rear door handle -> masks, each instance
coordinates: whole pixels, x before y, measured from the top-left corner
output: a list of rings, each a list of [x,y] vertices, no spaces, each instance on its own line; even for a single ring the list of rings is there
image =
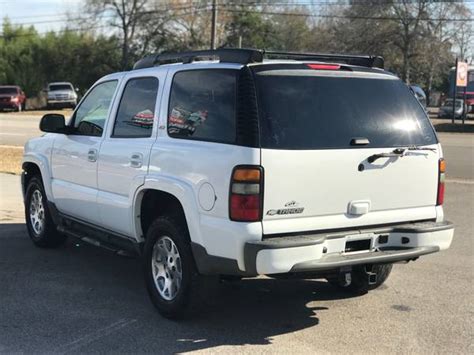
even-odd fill
[[[131,160],[130,158],[130,163],[131,167],[136,168],[141,168],[143,163],[143,155],[140,153],[132,153]]]
[[[91,162],[96,162],[97,160],[97,149],[91,148],[90,150],[89,148],[88,155],[88,161]]]

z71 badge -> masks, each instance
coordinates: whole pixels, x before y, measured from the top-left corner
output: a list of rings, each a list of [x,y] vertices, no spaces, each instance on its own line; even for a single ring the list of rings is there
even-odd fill
[[[300,214],[304,211],[304,207],[298,207],[297,208],[298,204],[296,201],[291,201],[287,203],[286,202],[285,207],[291,207],[289,208],[278,209],[276,210],[274,209],[268,210],[266,214],[270,216],[279,215]]]

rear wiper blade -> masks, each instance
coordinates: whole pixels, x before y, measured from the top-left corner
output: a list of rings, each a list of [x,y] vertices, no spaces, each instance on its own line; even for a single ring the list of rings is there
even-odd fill
[[[424,150],[429,151],[436,152],[436,148],[423,147],[419,147],[419,146],[414,145],[404,148],[397,148],[392,151],[393,152],[375,154],[369,157],[368,157],[367,161],[370,163],[376,162],[375,161],[380,158],[391,157],[404,157],[407,151]]]
[[[367,159],[368,162],[371,163],[375,162],[377,159],[382,158],[395,157],[399,157],[403,156],[406,150],[405,148],[397,148],[391,152],[385,153],[380,153],[369,156]]]
[[[415,145],[411,146],[410,146],[405,149],[410,150],[423,150],[435,152],[438,150],[436,148],[422,147]]]

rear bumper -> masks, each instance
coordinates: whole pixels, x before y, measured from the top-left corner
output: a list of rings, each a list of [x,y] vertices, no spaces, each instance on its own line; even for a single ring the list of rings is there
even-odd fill
[[[78,100],[72,99],[56,100],[56,99],[54,100],[47,100],[47,104],[52,106],[55,105],[59,106],[62,105],[75,105],[77,101]]]
[[[311,235],[268,238],[261,241],[246,242],[244,251],[245,267],[245,272],[249,274],[273,274],[293,272],[329,271],[349,266],[365,264],[390,263],[413,260],[421,256],[449,248],[454,234],[454,227],[452,222],[427,222],[403,224],[384,228],[347,231],[329,234],[324,233]],[[370,241],[370,248],[365,250],[346,252],[347,242],[353,242],[360,240]]]

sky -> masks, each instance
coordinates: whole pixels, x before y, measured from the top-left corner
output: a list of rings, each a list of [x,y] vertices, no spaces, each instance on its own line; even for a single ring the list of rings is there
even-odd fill
[[[80,10],[85,0],[0,0],[0,28],[5,16],[9,18],[12,23],[25,23],[30,24],[36,22],[57,20],[59,22],[49,23],[41,23],[35,24],[36,29],[41,33],[51,30],[57,30],[65,26],[67,17],[65,13],[71,13],[71,17],[77,17]]]
[[[36,28],[39,33],[43,33],[52,30],[58,30],[64,27],[67,22],[67,13],[69,13],[69,18],[77,18],[81,16],[80,12],[85,0],[0,0],[0,29],[5,15],[9,18],[12,23],[29,25],[35,23]],[[474,0],[467,0],[466,3],[474,12]],[[311,3],[311,0],[298,0],[297,3]],[[335,0],[328,0],[331,2],[335,2]],[[323,2],[319,0],[318,3]]]

